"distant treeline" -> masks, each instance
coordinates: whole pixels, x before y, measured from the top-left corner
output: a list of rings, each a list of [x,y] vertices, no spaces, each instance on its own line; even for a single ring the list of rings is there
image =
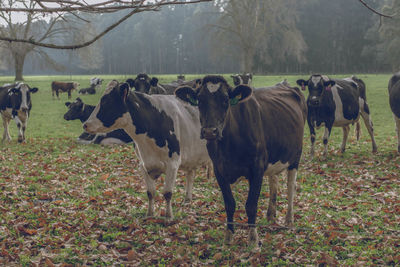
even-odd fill
[[[61,72],[45,66],[38,67],[36,59],[28,56],[24,69],[24,74],[135,74],[141,72],[156,74],[183,73],[233,73],[245,71],[261,74],[292,73],[372,73],[393,71],[397,66],[391,63],[385,44],[385,38],[380,31],[380,19],[357,1],[341,0],[315,0],[303,1],[283,0],[265,1],[279,3],[287,6],[287,10],[276,11],[277,16],[291,16],[295,18],[294,23],[289,25],[288,32],[298,31],[297,37],[284,38],[286,31],[273,30],[274,25],[265,20],[273,14],[264,14],[266,27],[254,34],[270,34],[269,38],[258,38],[259,42],[266,40],[266,44],[254,46],[251,70],[243,70],[243,50],[236,39],[241,38],[232,32],[231,37],[227,38],[219,34],[222,18],[235,1],[216,1],[221,5],[217,7],[215,3],[179,6],[172,8],[164,8],[158,12],[148,12],[135,15],[108,34],[92,47],[90,52],[49,50],[48,54],[57,62],[66,67]],[[124,14],[100,14],[91,23],[99,30],[106,28]],[[295,54],[281,50],[298,41],[304,44],[304,49],[298,50]],[[368,2],[372,7],[382,10],[383,6],[392,4],[392,1],[372,0]],[[13,75],[13,67],[0,73]]]

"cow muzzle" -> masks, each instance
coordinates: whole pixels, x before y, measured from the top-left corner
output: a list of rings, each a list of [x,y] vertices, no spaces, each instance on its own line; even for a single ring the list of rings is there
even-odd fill
[[[214,127],[206,128],[203,127],[201,130],[201,139],[205,139],[211,141],[217,139],[218,135],[219,137],[219,132],[217,128]]]
[[[313,107],[318,107],[320,104],[320,99],[317,97],[311,97],[309,101],[309,105]]]

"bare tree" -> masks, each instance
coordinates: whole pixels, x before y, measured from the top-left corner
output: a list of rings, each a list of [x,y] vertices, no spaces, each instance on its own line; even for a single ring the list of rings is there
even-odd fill
[[[79,14],[86,13],[98,14],[107,13],[114,13],[123,10],[129,10],[128,14],[124,15],[117,21],[96,35],[91,40],[78,44],[74,43],[69,45],[59,45],[57,44],[44,42],[45,39],[39,40],[35,38],[18,37],[2,34],[0,34],[0,40],[12,42],[18,42],[31,44],[37,46],[58,49],[76,49],[88,46],[98,40],[103,36],[126,20],[133,15],[139,13],[149,11],[158,11],[164,6],[169,6],[190,4],[213,1],[211,0],[155,0],[151,1],[145,0],[105,0],[92,3],[82,0],[8,0],[8,2],[28,2],[31,4],[21,7],[4,2],[0,2],[0,13],[11,14],[17,12],[24,12],[28,14],[36,14],[41,15],[52,14],[53,16],[62,17],[67,13],[72,14],[78,18],[81,18]]]

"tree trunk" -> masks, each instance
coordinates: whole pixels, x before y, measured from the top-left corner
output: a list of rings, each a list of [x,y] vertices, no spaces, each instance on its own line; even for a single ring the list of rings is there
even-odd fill
[[[21,54],[15,53],[14,56],[15,74],[15,81],[23,81],[23,70],[25,58],[26,54]]]

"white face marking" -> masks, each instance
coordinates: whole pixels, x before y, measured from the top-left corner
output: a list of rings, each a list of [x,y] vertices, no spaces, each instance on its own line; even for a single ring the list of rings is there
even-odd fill
[[[311,80],[315,87],[319,85],[317,84],[321,81],[321,77],[318,76],[314,77],[314,75],[311,79]]]
[[[220,83],[216,83],[216,84],[209,82],[208,82],[206,86],[209,91],[209,92],[213,93],[217,91],[220,87]]]
[[[27,85],[25,84],[19,84],[18,86],[21,92],[22,97],[21,101],[21,105],[20,108],[28,109],[27,99],[27,95],[29,91],[29,89]]]

